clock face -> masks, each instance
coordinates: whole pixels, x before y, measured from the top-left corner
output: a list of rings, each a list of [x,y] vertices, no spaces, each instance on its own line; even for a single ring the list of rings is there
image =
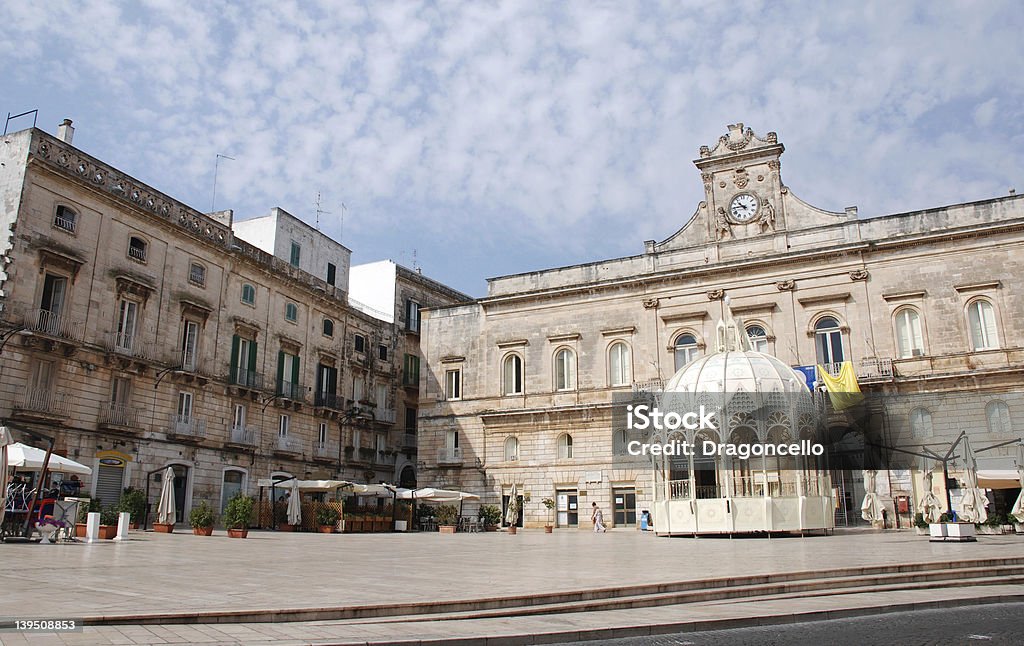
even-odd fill
[[[759,202],[757,198],[750,194],[742,193],[734,197],[731,201],[729,211],[731,216],[738,222],[749,222],[754,218],[758,210]]]

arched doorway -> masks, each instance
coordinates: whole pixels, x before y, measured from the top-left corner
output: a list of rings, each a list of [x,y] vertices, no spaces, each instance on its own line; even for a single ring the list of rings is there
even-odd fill
[[[160,497],[163,485],[163,479],[167,466],[172,467],[174,474],[174,481],[172,485],[176,511],[176,523],[183,523],[187,517],[191,500],[191,487],[190,474],[191,468],[184,464],[176,463],[162,467],[150,476],[152,483],[150,495],[151,499],[151,515],[154,519],[158,511]]]
[[[399,486],[408,489],[415,489],[417,485],[416,476],[414,468],[412,465],[407,465],[400,471]]]

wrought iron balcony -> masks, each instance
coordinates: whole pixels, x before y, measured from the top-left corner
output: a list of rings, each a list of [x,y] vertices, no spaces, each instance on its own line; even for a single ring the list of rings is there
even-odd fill
[[[48,388],[27,388],[25,396],[21,404],[15,407],[20,411],[28,412],[57,417],[69,417],[71,409],[72,397],[66,393]]]
[[[417,448],[417,435],[414,433],[405,433],[403,440],[403,449],[413,449]]]
[[[60,314],[43,309],[28,310],[24,318],[24,325],[29,330],[53,337],[79,342],[83,342],[85,325],[83,321],[74,320]]]
[[[232,425],[230,432],[230,443],[247,446],[255,446],[256,442],[256,433],[254,428],[236,425]]]
[[[397,417],[396,409],[381,408],[375,409],[375,420],[382,423],[389,424],[395,424]]]
[[[314,406],[318,407],[327,408],[334,410],[344,410],[345,406],[345,398],[335,393],[323,392],[319,392],[315,394],[314,401]]]
[[[237,386],[250,389],[259,390],[263,390],[263,375],[253,370],[241,370],[233,367],[230,379],[231,384]]]
[[[299,383],[295,383],[283,380],[277,380],[276,394],[286,399],[297,401],[305,401],[305,388]]]
[[[300,453],[301,451],[298,441],[294,438],[287,435],[283,436],[279,435],[277,441],[276,450],[280,452],[291,453]]]
[[[461,464],[463,461],[463,455],[460,447],[453,448],[443,448],[438,451],[438,464]]]
[[[199,438],[205,436],[205,420],[199,419],[193,415],[185,415],[171,414],[169,417],[169,423],[168,434],[182,437]]]
[[[98,421],[100,425],[130,428],[141,428],[142,426],[140,410],[124,404],[109,403],[100,409]]]
[[[313,442],[313,455],[315,458],[326,459],[337,459],[339,454],[337,442],[329,441],[321,441],[317,440]]]

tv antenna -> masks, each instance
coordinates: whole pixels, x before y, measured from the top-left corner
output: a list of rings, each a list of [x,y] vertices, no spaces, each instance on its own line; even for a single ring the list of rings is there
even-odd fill
[[[235,158],[218,153],[217,152],[215,162],[215,169],[213,185],[213,195],[211,203],[211,213],[215,212],[215,202],[216,198],[219,163],[222,158],[234,161]]]
[[[316,230],[320,231],[320,215],[328,215],[332,213],[321,208],[321,193],[318,191],[315,203],[316,209],[315,208],[316,218]]]

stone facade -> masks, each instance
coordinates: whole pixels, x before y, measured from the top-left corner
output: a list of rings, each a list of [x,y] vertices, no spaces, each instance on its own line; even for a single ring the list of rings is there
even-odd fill
[[[820,364],[831,372],[844,360],[854,363],[863,390],[893,392],[969,392],[1007,403],[1010,421],[1024,419],[1020,400],[1008,394],[1022,386],[1024,297],[1016,278],[1024,258],[1024,197],[1012,196],[859,220],[855,206],[840,212],[823,211],[799,200],[782,180],[780,158],[784,149],[774,132],[761,137],[737,123],[713,146],[701,147],[696,163],[706,196],[683,227],[661,242],[647,241],[641,255],[491,279],[487,296],[471,303],[433,309],[424,316],[426,371],[420,423],[420,453],[425,483],[483,493],[485,503],[498,504],[513,483],[529,496],[524,509],[527,526],[548,522],[542,498],[575,495],[581,528],[588,528],[591,502],[600,504],[608,521],[635,493],[637,511],[651,506],[651,467],[627,468],[613,457],[612,399],[616,394],[658,387],[690,359],[708,351],[727,296],[758,348],[796,367]],[[850,464],[843,473],[832,473],[842,524],[858,513],[863,487]],[[1011,425],[984,431],[985,417],[980,412],[972,418],[983,442],[1020,438]],[[954,439],[936,425],[926,441],[937,450]],[[915,486],[898,484],[881,493],[917,497]],[[886,482],[909,483],[914,478],[899,473]],[[449,390],[455,372],[461,385],[456,398]],[[1013,447],[988,454],[1010,456]],[[832,421],[841,434],[842,419]]]
[[[396,482],[404,468],[416,464],[415,443],[407,442],[406,409],[417,410],[418,391],[402,382],[402,357],[416,351],[418,337],[406,334],[396,311],[388,322],[367,314],[348,303],[349,250],[276,208],[273,214],[278,238],[293,240],[299,230],[303,250],[299,266],[293,266],[290,246],[275,244],[271,254],[235,234],[230,210],[204,215],[38,129],[6,135],[0,154],[0,195],[3,255],[0,372],[0,415],[8,425],[56,437],[56,450],[95,469],[83,491],[112,504],[125,486],[149,487],[153,503],[161,490],[153,474],[174,465],[182,519],[197,501],[206,500],[217,510],[236,489],[256,494],[256,480],[276,474],[370,482]],[[424,277],[414,283],[423,301],[438,306],[467,298]],[[333,276],[327,276],[326,263],[336,264]]]

